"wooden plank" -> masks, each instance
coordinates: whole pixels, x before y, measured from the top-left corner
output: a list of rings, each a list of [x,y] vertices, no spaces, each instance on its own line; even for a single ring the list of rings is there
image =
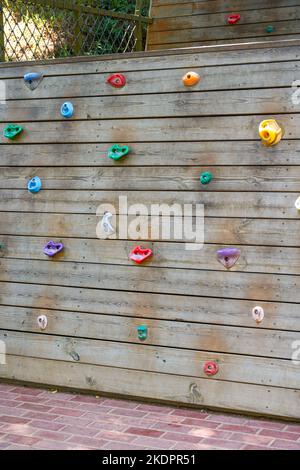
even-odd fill
[[[135,142],[126,158],[122,159],[117,163],[107,157],[107,151],[110,144],[99,143],[95,144],[36,144],[34,147],[20,144],[3,147],[0,153],[0,166],[34,166],[38,169],[44,166],[64,167],[64,171],[73,166],[110,167],[160,166],[164,167],[172,165],[183,166],[197,166],[202,165],[219,166],[263,166],[292,165],[299,166],[300,140],[289,141],[281,140],[280,145],[272,148],[264,147],[257,141],[232,141],[178,142],[172,146],[167,142],[154,142],[150,143]],[[56,175],[59,179],[59,170]]]
[[[14,356],[7,356],[7,366],[0,365],[0,374],[3,379],[16,379],[28,382],[43,384],[50,384],[54,386],[62,386],[106,393],[148,398],[147,399],[189,404],[204,407],[217,407],[221,409],[232,409],[268,415],[290,418],[300,418],[300,392],[292,389],[238,383],[172,375],[146,372],[141,371],[137,372],[124,369],[47,360]]]
[[[95,293],[94,289],[55,286],[55,289],[44,285],[12,283],[0,282],[1,303],[0,310],[4,327],[7,328],[7,324],[16,313],[22,317],[28,330],[28,323],[26,319],[31,318],[36,309],[65,310],[71,311],[73,316],[79,312],[130,317],[136,317],[142,323],[148,319],[159,319],[209,324],[238,326],[242,325],[246,328],[264,328],[276,330],[287,330],[299,332],[300,326],[299,305],[294,303],[287,303],[259,301],[265,312],[265,317],[263,323],[259,325],[254,324],[251,312],[255,305],[253,301],[229,299],[222,299],[205,297],[179,296],[167,294],[162,295],[150,293],[128,292],[117,292],[110,290],[99,290]],[[3,321],[6,314],[7,320]]]
[[[300,389],[300,378],[295,365],[291,360],[284,360],[276,359],[271,362],[264,358],[215,353],[154,346],[138,344],[117,343],[108,341],[93,340],[47,335],[23,333],[13,331],[0,330],[0,339],[6,343],[6,354],[27,357],[35,357],[70,362],[76,361],[82,363],[141,370],[145,371],[206,378],[203,368],[204,362],[213,360],[219,364],[219,373],[212,379],[273,386],[293,388]]]
[[[166,141],[173,142],[179,141],[218,140],[258,140],[258,128],[261,121],[268,117],[274,117],[286,129],[285,140],[298,139],[298,131],[300,124],[300,114],[269,114],[265,115],[231,116],[229,120],[228,116],[215,116],[213,126],[211,117],[195,117],[143,119],[84,121],[43,122],[17,123],[24,127],[24,131],[17,140],[9,141],[2,134],[1,143],[7,145],[17,145],[23,143],[94,143],[98,141],[123,143],[138,142]],[[215,129],[220,130],[216,135]],[[160,129],[164,129],[163,134]]]
[[[276,274],[274,273],[300,275],[300,248],[249,246],[235,246],[241,249],[241,256],[235,266],[230,271]],[[193,269],[221,271],[227,270],[217,261],[216,251],[225,245],[213,245],[205,244],[198,256],[194,251],[186,250],[183,243],[169,242],[162,242],[158,244],[151,242],[143,242],[143,246],[152,249],[154,255],[150,265],[154,267]],[[112,240],[87,240],[67,238],[67,246],[60,261],[69,262],[80,262],[119,265],[132,265],[128,255],[135,245],[132,241]],[[1,236],[1,242],[6,246],[0,250],[0,257],[25,259],[46,260],[42,248],[48,242],[49,237],[43,237]]]
[[[119,96],[116,101],[116,96],[87,98],[77,98],[71,99],[75,109],[74,119],[79,120],[104,119],[165,117],[196,116],[231,115],[234,108],[236,114],[285,113],[298,112],[299,106],[291,100],[292,88],[241,90],[221,91],[199,92],[188,93],[184,92],[137,96],[133,95]],[[44,99],[42,100],[22,100],[10,101],[7,107],[0,107],[0,121],[35,121],[46,120],[63,121],[60,111],[62,99]]]
[[[42,314],[47,316],[48,324],[45,333],[49,335],[55,335],[86,338],[141,344],[137,336],[137,326],[142,324],[148,327],[148,337],[142,344],[168,347],[185,349],[247,355],[271,358],[290,359],[293,352],[292,343],[300,339],[300,333],[280,330],[270,330],[254,327],[250,328],[214,325],[161,320],[155,320],[134,318],[106,315],[95,315],[83,313],[63,312],[55,310],[33,309],[26,311],[26,317],[23,313],[24,309],[15,309],[15,313],[6,312],[6,307],[1,308],[2,312],[0,322],[0,328],[7,330],[17,330],[37,333],[41,332],[37,324],[37,317]],[[183,370],[181,375],[185,375]]]
[[[183,166],[177,167],[169,166],[167,170],[162,166],[142,167],[144,166],[128,167],[122,165],[113,167],[93,167],[83,166],[79,168],[66,167],[62,173],[55,167],[1,167],[2,177],[0,183],[0,189],[25,189],[29,180],[34,176],[38,174],[42,181],[43,189],[54,190],[120,190],[130,191],[134,186],[134,190],[163,191],[223,191],[271,191],[275,192],[292,191],[300,192],[300,166],[264,166],[240,167],[236,166],[218,167],[205,166],[187,167]],[[200,173],[208,171],[213,174],[213,180],[205,188],[199,182]]]
[[[143,207],[139,207],[140,215],[147,215],[154,214],[157,207],[163,204],[171,206],[175,203],[182,212],[184,204],[196,204],[205,205],[205,217],[221,217],[298,219],[299,216],[294,204],[299,195],[298,193],[284,193],[240,192],[239,199],[234,192],[187,192],[166,191],[162,194],[159,190],[150,193],[146,191],[126,191],[126,195],[120,191],[90,191],[70,190],[66,191],[60,190],[53,191],[49,190],[43,190],[38,195],[30,193],[26,190],[0,190],[0,211],[7,212],[20,211],[21,207],[23,212],[73,213],[95,214],[97,210],[100,217],[109,207],[114,206],[117,214],[137,214],[137,208],[131,206],[142,203]],[[127,204],[119,204],[119,196],[127,198]]]
[[[233,218],[217,218],[209,217],[205,219],[204,233],[205,244],[210,243],[224,245],[257,245],[287,247],[295,247],[299,245],[300,220]],[[1,239],[5,241],[4,235],[8,235],[16,232],[14,227],[18,226],[18,235],[37,236],[63,238],[75,237],[76,238],[88,238],[97,239],[96,229],[97,225],[101,219],[93,214],[56,214],[39,213],[38,216],[34,213],[28,212],[2,212],[0,222],[0,232],[2,235]],[[148,238],[153,241],[157,240],[166,240],[161,231],[154,237],[148,228]],[[121,239],[125,239],[123,233],[120,233],[117,226],[117,237]],[[134,235],[127,234],[126,239],[137,239]],[[135,218],[128,216],[129,224]]]
[[[147,292],[151,293],[189,295],[252,300],[256,302],[263,301],[275,301],[288,302],[292,299],[296,303],[300,302],[300,295],[298,287],[298,277],[290,275],[264,274],[233,272],[225,272],[160,268],[141,266],[123,266],[101,265],[101,270],[96,264],[76,263],[62,263],[58,261],[63,255],[45,261],[8,259],[2,258],[0,262],[1,269],[0,276],[0,281],[34,283],[48,285],[49,290],[53,286],[81,287],[99,289],[111,289],[135,292]]]
[[[127,86],[119,89],[113,88],[106,82],[109,74],[86,74],[83,80],[82,75],[67,75],[59,77],[48,77],[44,79],[34,93],[26,87],[23,81],[19,79],[5,80],[7,105],[8,109],[10,100],[57,98],[66,98],[104,96],[113,96],[160,93],[181,92],[188,94],[198,91],[229,89],[246,89],[281,87],[291,87],[292,82],[298,78],[299,62],[294,56],[294,60],[287,62],[270,62],[250,64],[245,63],[225,66],[218,65],[204,67],[197,66],[193,69],[200,74],[203,79],[192,90],[185,88],[182,82],[182,77],[190,68],[192,64],[188,64],[188,69],[176,68],[176,63],[170,64],[170,68],[163,71],[164,77],[162,81],[162,70],[133,71],[126,73]]]

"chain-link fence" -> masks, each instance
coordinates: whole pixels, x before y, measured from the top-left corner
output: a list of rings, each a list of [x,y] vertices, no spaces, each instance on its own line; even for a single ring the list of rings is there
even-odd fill
[[[0,0],[0,61],[14,61],[35,60],[84,55],[98,55],[114,53],[130,52],[136,50],[144,50],[147,26],[151,20],[149,18],[150,0],[64,0]]]

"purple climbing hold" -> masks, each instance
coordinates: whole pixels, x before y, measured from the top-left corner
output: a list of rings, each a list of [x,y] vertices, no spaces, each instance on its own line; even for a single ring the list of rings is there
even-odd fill
[[[56,243],[52,241],[49,241],[44,247],[43,251],[45,255],[51,257],[63,250],[64,246],[62,243],[58,242]]]
[[[217,257],[218,261],[222,263],[225,267],[225,268],[230,269],[236,263],[240,256],[241,252],[239,249],[235,248],[225,248],[217,251]]]

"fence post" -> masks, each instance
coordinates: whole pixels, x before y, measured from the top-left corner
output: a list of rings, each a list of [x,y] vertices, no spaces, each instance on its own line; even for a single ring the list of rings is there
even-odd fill
[[[135,34],[136,41],[135,48],[136,51],[142,51],[143,49],[143,31],[142,26],[143,28],[142,22],[140,19],[141,18],[142,14],[142,0],[136,0],[135,16],[136,15],[140,18],[136,21]]]
[[[76,56],[78,56],[83,55],[82,46],[83,39],[82,32],[82,22],[81,15],[82,13],[80,8],[81,4],[81,0],[75,0],[75,4],[78,8],[78,10],[74,10],[75,22],[75,35],[76,35],[74,48],[74,52]]]
[[[4,25],[3,6],[3,2],[4,1],[0,0],[0,62],[4,62],[5,60],[5,44],[4,29]]]

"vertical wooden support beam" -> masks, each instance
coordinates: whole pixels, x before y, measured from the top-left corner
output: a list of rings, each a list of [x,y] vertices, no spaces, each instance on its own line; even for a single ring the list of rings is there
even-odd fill
[[[4,62],[5,60],[5,45],[4,26],[4,19],[3,12],[4,2],[1,0],[0,1],[0,62]]]
[[[135,49],[137,51],[142,51],[143,49],[143,31],[142,29],[143,27],[141,19],[142,15],[141,8],[142,10],[142,0],[136,0],[136,4],[135,13],[139,18],[140,19],[136,21],[135,36],[136,40]]]

